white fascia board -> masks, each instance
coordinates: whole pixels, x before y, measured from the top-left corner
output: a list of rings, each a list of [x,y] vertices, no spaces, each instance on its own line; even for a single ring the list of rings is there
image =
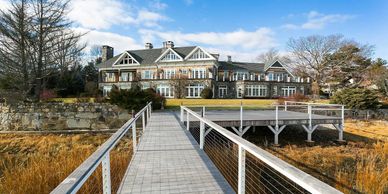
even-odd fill
[[[203,51],[204,53],[210,57],[210,59],[209,58],[207,59],[192,59],[189,61],[196,61],[209,60],[216,60],[212,55],[202,48],[198,46],[196,46],[196,48],[191,51],[185,58],[185,60],[188,60],[193,54],[199,50]]]
[[[171,48],[167,48],[169,49],[165,49],[167,50],[161,54],[155,61],[155,63],[159,62],[169,51],[171,51],[180,58],[180,60],[166,61],[162,61],[165,62],[170,62],[183,61],[183,58],[177,53],[172,49]]]

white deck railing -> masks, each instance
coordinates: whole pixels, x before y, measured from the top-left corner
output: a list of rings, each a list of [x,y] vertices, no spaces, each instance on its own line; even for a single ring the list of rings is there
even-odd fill
[[[84,184],[100,164],[102,164],[102,168],[103,194],[111,194],[111,183],[110,160],[110,152],[119,142],[128,131],[132,128],[133,153],[135,153],[137,149],[137,138],[136,121],[142,117],[142,126],[144,131],[146,124],[146,118],[149,119],[151,115],[152,109],[152,103],[150,102],[141,110],[128,121],[103,144],[75,170],[54,189],[51,193],[55,194],[72,193],[76,193]]]
[[[184,106],[181,106],[181,122],[185,116],[186,118],[186,124],[187,130],[190,130],[190,117],[198,119],[200,123],[199,142],[200,149],[204,149],[205,145],[205,136],[208,135],[211,130],[214,130],[232,142],[238,145],[238,186],[237,190],[239,194],[245,193],[246,179],[246,152],[251,153],[254,157],[270,167],[297,185],[309,192],[314,193],[341,193],[341,192],[295,167],[276,157],[268,152],[260,148],[239,136],[220,126],[203,116]],[[209,130],[206,130],[205,126],[209,126]],[[226,161],[231,158],[225,158]]]

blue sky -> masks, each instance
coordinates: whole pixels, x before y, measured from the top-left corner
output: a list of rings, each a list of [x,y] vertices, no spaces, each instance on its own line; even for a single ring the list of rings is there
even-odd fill
[[[258,0],[247,1],[225,0],[107,0],[72,0],[69,18],[75,22],[75,29],[81,32],[89,32],[83,39],[90,45],[108,44],[114,47],[116,55],[126,49],[136,49],[143,48],[145,42],[152,42],[155,47],[160,47],[164,40],[173,40],[177,46],[198,45],[212,52],[221,54],[221,59],[231,54],[235,60],[254,61],[257,55],[273,47],[278,49],[283,53],[287,53],[286,43],[288,39],[317,34],[321,35],[342,34],[347,38],[366,44],[375,45],[375,57],[380,57],[388,59],[388,1],[382,0]],[[6,0],[0,0],[0,9],[6,5]]]

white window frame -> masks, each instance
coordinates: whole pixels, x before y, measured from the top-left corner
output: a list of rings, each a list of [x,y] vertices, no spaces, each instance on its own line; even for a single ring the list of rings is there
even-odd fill
[[[141,77],[143,79],[154,79],[154,75],[153,77],[154,71],[152,70],[144,70],[143,72],[142,70]]]
[[[172,86],[168,85],[158,85],[157,88],[157,93],[166,98],[174,98],[174,88]]]
[[[282,92],[282,96],[287,97],[294,95],[296,92],[296,86],[285,86],[281,88]]]
[[[104,97],[109,95],[110,92],[112,88],[112,86],[104,86],[103,89],[103,95]]]
[[[246,96],[249,97],[266,97],[267,95],[267,86],[265,85],[247,85],[246,89],[245,87]]]
[[[116,82],[116,76],[115,72],[105,72],[105,82]]]
[[[186,97],[189,98],[198,98],[202,97],[200,95],[202,91],[205,87],[203,84],[191,84],[186,87],[187,93]]]
[[[219,86],[218,90],[219,98],[225,98],[227,93],[227,86]]]
[[[238,87],[236,91],[237,92],[236,96],[238,97],[236,98],[243,98],[243,94],[244,92],[242,87]]]
[[[166,79],[170,79],[175,78],[176,72],[176,70],[174,69],[165,69],[164,72],[164,78]]]
[[[191,76],[191,78],[196,79],[202,79],[206,78],[206,68],[195,68],[197,69],[192,69]]]

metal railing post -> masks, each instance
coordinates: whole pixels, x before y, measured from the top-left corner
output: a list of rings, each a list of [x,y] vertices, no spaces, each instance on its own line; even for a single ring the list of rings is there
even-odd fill
[[[190,113],[187,111],[185,112],[187,112],[186,123],[187,130],[189,130],[189,122],[190,124],[189,115]]]
[[[276,121],[276,127],[275,125],[277,131],[279,128],[279,120],[278,122],[279,118],[278,120],[279,114],[278,108],[279,109],[278,105],[276,105],[275,118],[276,118],[275,123]]]
[[[184,116],[184,111],[182,106],[180,106],[180,120],[182,124],[184,120],[183,118]]]
[[[106,194],[111,194],[111,182],[110,165],[110,152],[107,152],[104,157],[102,161],[102,170],[103,188],[103,193]]]
[[[285,101],[284,104],[285,105],[284,110],[287,111],[287,101]]]
[[[245,168],[246,162],[245,164],[246,156],[246,152],[244,148],[240,145],[239,144],[238,157],[238,194],[244,194],[245,192]]]
[[[312,109],[311,104],[308,104],[308,108],[309,122],[309,130],[313,129],[312,128]]]
[[[201,119],[200,124],[200,149],[203,149],[204,147],[204,140],[205,128],[205,124]]]
[[[242,132],[243,128],[243,105],[241,100],[240,107],[240,132]]]
[[[344,105],[342,105],[341,116],[341,124],[339,134],[339,141],[343,141],[343,137],[344,123],[345,116],[344,113]]]
[[[144,132],[145,130],[146,124],[145,115],[145,111],[143,111],[142,114],[142,126]]]
[[[205,117],[206,112],[205,107],[204,105],[202,108],[202,116]]]
[[[137,141],[136,137],[137,139],[136,135],[137,137],[136,130],[136,120],[134,120],[134,122],[132,124],[132,134],[133,150],[133,154],[136,152],[137,148]],[[135,118],[134,110],[133,112],[132,110],[133,114],[133,118]]]

